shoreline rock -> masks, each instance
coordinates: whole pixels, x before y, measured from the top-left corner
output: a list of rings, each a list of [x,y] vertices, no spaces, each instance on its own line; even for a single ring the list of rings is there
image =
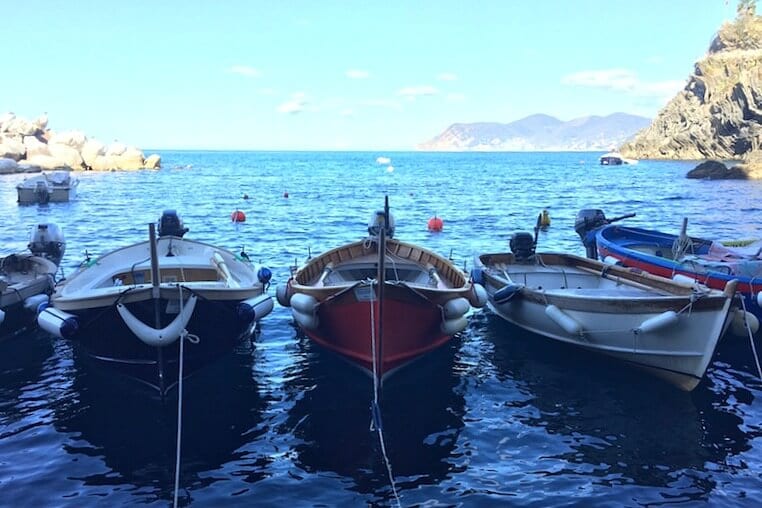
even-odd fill
[[[161,168],[161,158],[157,153],[146,157],[140,149],[117,142],[106,145],[95,139],[90,139],[80,131],[71,131],[57,132],[47,129],[48,121],[46,114],[33,121],[18,117],[12,113],[0,114],[0,174],[15,172],[29,172],[29,168],[39,168],[38,170],[105,171],[122,170],[157,169]],[[15,165],[7,161],[15,161]]]

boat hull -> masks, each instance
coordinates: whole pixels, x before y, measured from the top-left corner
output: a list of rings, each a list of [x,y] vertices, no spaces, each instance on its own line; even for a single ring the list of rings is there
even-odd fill
[[[542,290],[524,286],[509,298],[499,298],[499,291],[507,286],[505,279],[489,273],[487,268],[484,275],[484,285],[488,295],[488,305],[499,316],[509,322],[530,332],[620,360],[641,368],[681,389],[689,391],[695,388],[703,377],[718,342],[729,326],[732,315],[732,296],[714,292],[712,297],[700,298],[692,302],[691,296],[649,296],[633,288],[632,294],[617,288],[597,290],[575,289],[569,273],[559,276],[556,287],[546,281]]]
[[[690,261],[682,262],[669,258],[674,242],[678,239],[677,235],[671,235],[655,231],[617,226],[607,226],[596,231],[596,244],[598,253],[601,259],[615,259],[624,266],[639,269],[652,274],[672,279],[676,275],[686,276],[713,289],[722,290],[729,281],[738,280],[737,291],[743,295],[745,308],[762,321],[762,307],[758,304],[757,295],[762,289],[762,261],[746,264],[743,268],[754,270],[747,275],[740,273],[730,273],[730,264],[718,263],[715,267],[702,265]],[[705,254],[712,242],[708,240],[692,238],[699,254]]]
[[[163,394],[172,389],[178,383],[179,365],[179,339],[165,346],[151,346],[138,339],[119,314],[116,306],[110,306],[67,311],[77,319],[78,329],[71,339],[80,345],[91,359],[119,373],[139,381]],[[231,351],[253,331],[253,322],[240,319],[237,310],[238,301],[209,301],[200,298],[185,328],[194,340],[184,340],[183,375],[187,377]],[[160,299],[155,301],[150,299],[126,304],[127,310],[142,322],[157,328],[166,327],[177,315],[178,299]],[[155,327],[156,305],[159,309],[160,325]]]
[[[405,287],[389,285],[384,288],[383,317],[379,320],[379,300],[369,298],[371,286],[359,286],[319,305],[317,312],[319,325],[315,330],[304,329],[305,333],[316,343],[338,354],[369,373],[373,374],[373,341],[375,340],[381,356],[377,356],[378,370],[382,377],[389,375],[413,360],[445,344],[452,337],[441,330],[442,312],[440,307]]]
[[[1,281],[8,285],[0,293],[0,311],[2,315],[0,322],[0,340],[23,332],[34,327],[38,302],[34,298],[42,294],[42,300],[46,301],[53,289],[56,266],[47,260],[26,255],[14,255],[17,263],[32,263],[32,265],[20,271],[12,270],[3,271]],[[4,262],[4,259],[0,259],[0,263]]]
[[[73,200],[76,196],[76,187],[72,187],[70,188],[53,188],[49,190],[47,194],[43,196],[33,188],[18,188],[18,204],[24,204],[51,203],[62,202],[67,202]]]

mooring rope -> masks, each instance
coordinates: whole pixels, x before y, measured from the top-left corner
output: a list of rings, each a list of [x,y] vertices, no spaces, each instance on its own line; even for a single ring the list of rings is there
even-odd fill
[[[383,428],[380,404],[379,401],[380,385],[379,366],[377,361],[376,348],[376,342],[373,288],[376,281],[371,281],[370,286],[371,290],[370,303],[371,346],[372,358],[373,382],[373,400],[371,409],[372,417],[369,430],[377,432],[381,449],[382,456],[397,507],[401,507],[400,499],[396,487],[390,461],[387,454],[383,432]]]
[[[179,340],[178,377],[178,391],[177,395],[178,399],[177,414],[176,459],[174,488],[173,499],[173,507],[178,508],[178,497],[180,477],[181,455],[182,419],[183,391],[184,344],[186,338],[194,343],[198,343],[199,339],[196,335],[191,334],[184,328],[180,335]],[[183,286],[177,285],[180,292],[179,300],[180,308],[180,314],[182,314],[184,306],[183,297]]]
[[[760,380],[762,381],[762,370],[759,359],[754,342],[752,333],[751,328],[748,323],[746,317],[746,312],[745,300],[743,294],[741,294],[741,298],[742,308],[744,312],[744,325],[747,331],[749,338],[755,362]]]

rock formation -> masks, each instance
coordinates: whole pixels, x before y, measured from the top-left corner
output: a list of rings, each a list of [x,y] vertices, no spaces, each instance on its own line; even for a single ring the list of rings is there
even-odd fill
[[[721,179],[747,179],[748,175],[743,169],[737,166],[729,168],[723,163],[715,160],[709,160],[699,164],[686,175],[687,178],[698,179],[708,179],[712,180]]]
[[[146,158],[141,150],[115,142],[108,146],[94,139],[89,139],[80,131],[55,132],[47,128],[48,118],[44,115],[33,121],[17,117],[12,113],[0,114],[0,173],[19,172],[28,172],[54,169],[107,171],[112,170],[155,169],[160,168],[160,156],[155,154]]]
[[[724,24],[717,33],[705,57],[698,62],[684,89],[661,110],[650,126],[638,133],[633,140],[622,145],[619,151],[626,157],[642,159],[741,159],[745,154],[762,147],[762,17],[755,14],[753,1],[740,1],[738,15],[734,22]]]

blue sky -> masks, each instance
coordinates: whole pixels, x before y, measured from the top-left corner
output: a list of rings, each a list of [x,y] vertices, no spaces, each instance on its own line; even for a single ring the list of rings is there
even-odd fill
[[[406,150],[440,133],[452,123],[485,121],[508,122],[539,112],[567,120],[582,116],[627,112],[652,117],[683,84],[721,24],[735,16],[736,0],[615,0],[343,1],[320,0],[266,1],[128,0],[3,2],[3,76],[0,80],[0,113],[7,111],[32,119],[46,111],[54,131],[79,130],[106,143],[116,140],[145,149],[179,148],[277,150]]]

